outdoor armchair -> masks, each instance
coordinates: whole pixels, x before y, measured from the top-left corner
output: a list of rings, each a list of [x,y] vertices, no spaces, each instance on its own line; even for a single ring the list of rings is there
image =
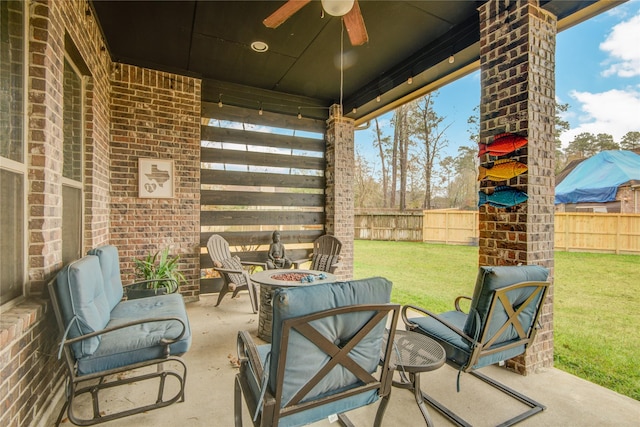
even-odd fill
[[[340,240],[331,235],[324,235],[317,238],[313,244],[313,250],[309,257],[293,261],[294,268],[299,268],[302,263],[311,262],[310,270],[323,271],[333,273],[340,265],[341,256],[340,255],[342,244]]]
[[[440,343],[445,349],[447,356],[447,363],[459,370],[458,381],[461,372],[467,372],[493,386],[530,407],[528,411],[508,420],[500,425],[512,425],[545,409],[543,405],[492,379],[476,371],[477,369],[521,355],[534,340],[538,320],[549,284],[547,280],[548,270],[541,266],[523,266],[480,267],[468,313],[464,313],[460,307],[460,301],[467,297],[458,297],[455,302],[456,310],[439,314],[435,314],[423,308],[410,305],[403,307],[402,316],[406,329],[424,334]],[[429,396],[424,395],[425,399],[457,425],[468,426],[468,423]]]
[[[255,426],[272,426],[289,427],[306,425],[335,415],[342,425],[351,425],[343,413],[381,400],[376,413],[374,426],[380,426],[390,395],[394,366],[390,365],[390,354],[400,307],[390,303],[391,283],[382,277],[362,280],[276,289],[273,300],[273,318],[272,343],[256,346],[248,332],[242,330],[238,335],[238,358],[241,366],[235,382],[234,406],[236,427],[242,426],[242,396],[245,401]]]
[[[208,252],[214,264],[214,270],[218,272],[223,280],[223,284],[218,296],[215,306],[218,306],[226,293],[233,292],[232,297],[236,297],[239,291],[244,290],[248,291],[253,312],[256,313],[258,309],[258,293],[257,286],[251,281],[249,273],[244,267],[246,265],[255,265],[255,263],[245,263],[237,256],[232,256],[230,251],[228,242],[220,235],[214,234],[208,239],[207,246]]]

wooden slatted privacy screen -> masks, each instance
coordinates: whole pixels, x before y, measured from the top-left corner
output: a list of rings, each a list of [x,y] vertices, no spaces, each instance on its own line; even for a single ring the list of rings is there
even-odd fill
[[[203,278],[212,264],[206,249],[207,240],[213,234],[219,234],[229,242],[232,253],[237,254],[245,261],[265,262],[273,230],[281,230],[281,240],[286,246],[288,256],[296,260],[307,256],[314,240],[324,233],[325,208],[325,148],[324,133],[327,125],[321,120],[298,118],[232,106],[203,102],[202,108],[201,149],[201,267],[203,271],[202,286],[210,285],[210,279]]]

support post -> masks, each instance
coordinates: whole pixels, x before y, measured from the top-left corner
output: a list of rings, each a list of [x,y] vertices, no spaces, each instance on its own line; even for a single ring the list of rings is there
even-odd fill
[[[354,120],[343,116],[341,106],[333,105],[330,110],[330,116],[327,122],[326,143],[326,162],[325,177],[326,181],[325,196],[325,211],[326,217],[325,226],[327,234],[332,234],[342,242],[341,258],[341,266],[335,273],[341,279],[347,280],[353,278],[353,255],[355,226],[354,217],[354,172],[355,166],[354,143]]]
[[[480,143],[492,144],[495,135],[508,132],[527,138],[527,145],[503,157],[526,164],[529,171],[506,181],[481,180],[480,191],[492,195],[497,187],[505,185],[525,193],[529,199],[512,207],[500,208],[484,204],[479,207],[479,265],[501,265],[536,264],[549,268],[553,277],[554,234],[555,88],[555,63],[556,17],[542,9],[537,0],[490,0],[480,6],[481,92]],[[541,317],[542,328],[525,356],[508,361],[507,366],[523,374],[553,365],[553,290],[551,287]],[[495,158],[484,154],[480,159],[481,166],[489,164]]]

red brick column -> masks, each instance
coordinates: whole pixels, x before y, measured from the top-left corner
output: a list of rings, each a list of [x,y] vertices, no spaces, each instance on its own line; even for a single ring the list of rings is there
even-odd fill
[[[536,0],[506,1],[491,0],[480,7],[481,55],[481,120],[480,143],[492,143],[494,135],[506,132],[525,136],[528,141],[526,146],[510,155],[510,159],[527,164],[528,172],[506,181],[483,180],[480,185],[481,191],[490,194],[500,185],[507,185],[528,194],[528,201],[509,208],[497,208],[486,204],[479,207],[479,265],[502,265],[533,264],[545,266],[553,271],[554,215],[554,172],[555,52],[556,18],[540,8]],[[507,366],[524,374],[553,365],[553,322],[552,311],[553,289],[550,290],[541,319],[542,327],[534,343],[525,356],[508,361]],[[486,154],[480,158],[481,165],[490,160]]]
[[[326,184],[325,195],[326,199],[325,204],[326,221],[325,226],[327,234],[334,234],[343,244],[341,252],[342,257],[341,266],[336,272],[340,279],[351,279],[353,275],[354,219],[354,190],[353,186],[355,165],[354,148],[354,120],[342,116],[340,106],[334,105],[331,109],[330,117],[327,122],[326,141],[326,168],[325,172]]]

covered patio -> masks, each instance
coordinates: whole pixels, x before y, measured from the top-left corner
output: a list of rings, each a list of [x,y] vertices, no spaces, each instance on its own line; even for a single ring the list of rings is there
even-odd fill
[[[355,24],[325,14],[319,2],[299,2],[300,10],[284,14],[283,25],[269,29],[262,21],[283,9],[284,1],[182,1],[2,0],[2,149],[0,159],[2,178],[2,287],[0,345],[2,426],[43,425],[64,394],[63,366],[56,358],[58,338],[46,286],[64,265],[105,244],[118,246],[124,283],[134,282],[135,259],[165,248],[180,256],[180,269],[187,281],[179,289],[194,319],[194,348],[186,355],[190,371],[186,403],[136,420],[141,424],[175,415],[177,423],[206,424],[219,417],[228,426],[232,370],[226,358],[235,351],[236,330],[258,328],[242,297],[214,310],[209,292],[218,292],[202,272],[213,265],[205,249],[208,237],[218,232],[248,260],[264,259],[272,230],[282,228],[282,242],[304,253],[321,234],[333,234],[343,242],[341,280],[353,276],[354,210],[353,206],[354,132],[370,119],[481,68],[480,142],[489,145],[498,134],[511,133],[527,139],[527,147],[514,154],[514,159],[528,164],[528,172],[509,181],[528,196],[527,201],[506,209],[487,205],[479,207],[479,265],[537,264],[549,269],[553,278],[554,62],[556,33],[616,6],[617,1],[515,0],[463,1],[359,1],[363,21]],[[588,384],[570,378],[565,390],[554,381],[569,378],[553,369],[553,290],[546,299],[541,318],[542,328],[526,356],[507,361],[507,368],[525,374],[547,371],[539,376],[518,377],[498,369],[496,375],[530,386],[551,409],[539,417],[586,416],[590,422],[637,411],[637,403],[621,400],[621,411],[604,395],[582,395]],[[143,165],[162,165],[162,180],[145,183]],[[565,406],[556,413],[549,398],[555,392]],[[482,182],[482,191],[494,192],[496,182]],[[215,122],[234,122],[237,128],[221,128]],[[260,132],[267,125],[287,132]],[[411,411],[395,410],[396,416],[413,416]]]
[[[187,308],[194,337],[192,347],[184,357],[189,369],[186,391],[186,401],[158,410],[108,423],[112,427],[127,426],[232,426],[234,421],[233,404],[234,375],[239,371],[232,363],[236,355],[236,338],[238,330],[247,330],[257,342],[258,314],[251,314],[248,293],[242,292],[238,298],[226,300],[218,307],[214,307],[217,295],[203,295],[198,302],[188,303]],[[635,426],[640,416],[640,402],[553,368],[547,368],[534,375],[522,376],[494,366],[481,369],[487,374],[537,400],[548,407],[543,412],[518,424],[524,426]],[[438,370],[422,374],[422,389],[449,407],[477,427],[492,426],[522,411],[526,407],[468,375],[463,374],[460,394],[456,393],[456,371],[446,365]],[[386,412],[383,425],[394,426],[424,426],[424,421],[410,391],[394,388],[391,394],[391,400]],[[371,426],[378,406],[372,405],[348,413],[355,426]],[[138,393],[135,385],[124,388],[113,394],[111,403],[119,408],[130,406]],[[436,426],[454,425],[429,406],[429,412]],[[250,416],[245,405],[243,416],[244,425],[251,425]],[[334,426],[328,420],[312,424],[316,426]],[[56,410],[46,425],[51,425],[57,415]],[[68,422],[60,425],[72,425]]]

